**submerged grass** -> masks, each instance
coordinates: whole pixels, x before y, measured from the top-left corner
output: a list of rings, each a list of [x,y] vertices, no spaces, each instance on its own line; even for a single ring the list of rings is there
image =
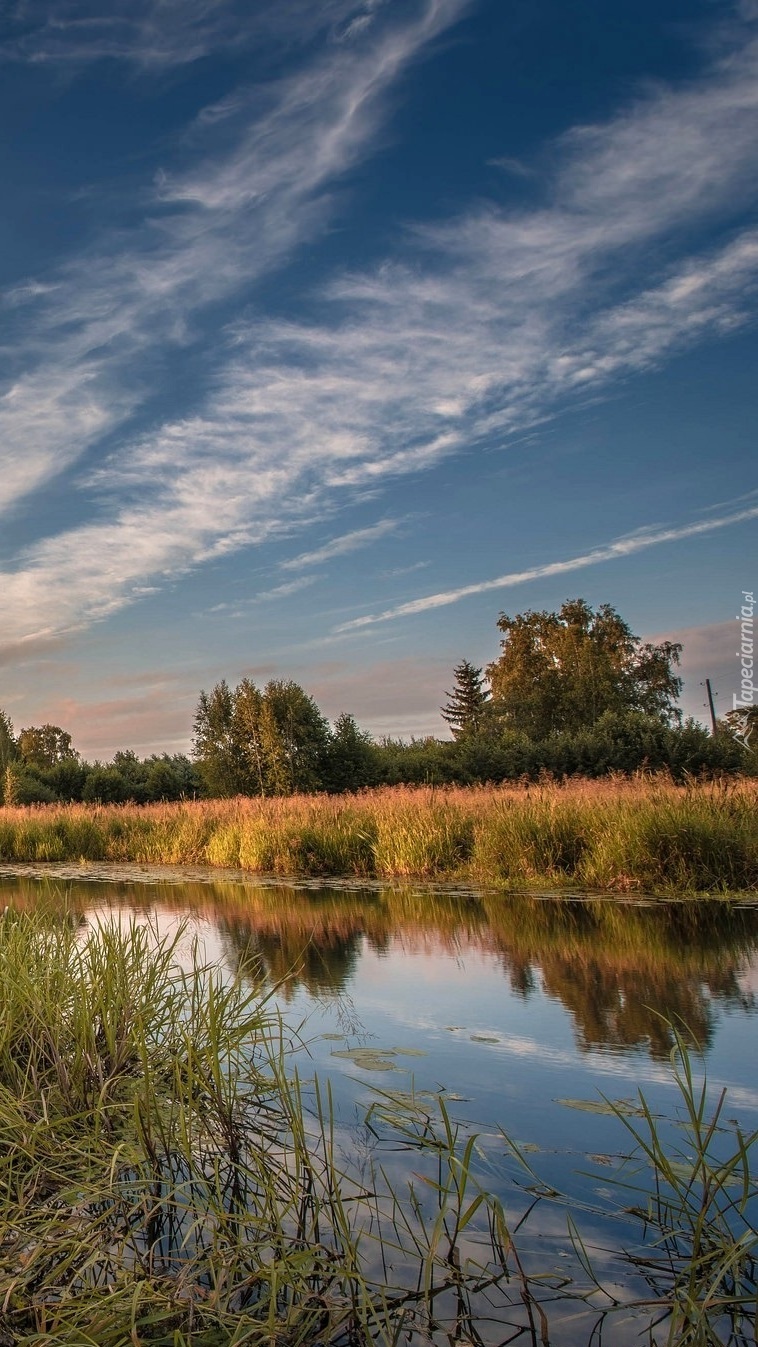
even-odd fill
[[[0,861],[105,861],[156,864],[207,864],[282,875],[455,878],[512,889],[557,887],[668,894],[749,892],[758,888],[758,782],[750,780],[679,785],[664,777],[638,777],[519,786],[432,789],[390,788],[341,797],[317,796],[180,803],[148,806],[36,806],[0,809]]]

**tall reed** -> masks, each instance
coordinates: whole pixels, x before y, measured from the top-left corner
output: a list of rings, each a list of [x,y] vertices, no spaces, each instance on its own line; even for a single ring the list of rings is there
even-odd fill
[[[0,1342],[109,1347],[211,1347],[243,1343],[258,1347],[426,1347],[520,1341],[535,1347],[564,1347],[550,1332],[553,1309],[569,1301],[601,1316],[636,1313],[634,1332],[670,1347],[738,1347],[755,1331],[756,1184],[750,1165],[755,1138],[731,1128],[725,1146],[722,1104],[708,1117],[705,1086],[697,1086],[682,1036],[675,1039],[685,1132],[679,1148],[663,1145],[661,1125],[640,1095],[640,1124],[619,1113],[636,1151],[615,1177],[624,1217],[638,1215],[647,1237],[624,1257],[647,1282],[648,1295],[613,1297],[596,1277],[577,1225],[571,1228],[578,1259],[566,1274],[534,1267],[519,1254],[503,1202],[487,1186],[476,1135],[455,1125],[444,1099],[379,1092],[366,1121],[379,1146],[410,1151],[412,1180],[398,1186],[370,1159],[365,1168],[336,1160],[342,1143],[327,1087],[306,1095],[286,1046],[290,1035],[255,989],[236,978],[225,982],[184,948],[185,931],[168,940],[135,923],[88,928],[54,908],[0,918]],[[554,1203],[560,1195],[544,1189],[530,1172],[530,1191]]]
[[[272,1008],[240,980],[223,981],[194,957],[184,973],[177,963],[183,932],[170,940],[134,923],[80,931],[76,920],[40,912],[4,914],[0,931],[0,1340],[123,1347],[127,1344],[259,1344],[424,1343],[447,1341],[462,1303],[472,1320],[488,1310],[480,1295],[484,1287],[507,1308],[509,1272],[483,1226],[460,1262],[458,1239],[488,1197],[473,1178],[448,1121],[443,1143],[429,1120],[416,1134],[416,1144],[447,1165],[456,1182],[435,1194],[432,1211],[381,1186],[381,1175],[349,1171],[336,1160],[339,1142],[328,1092],[307,1103],[284,1048],[287,1038]]]
[[[509,889],[565,887],[658,893],[736,893],[758,888],[758,782],[674,784],[669,778],[643,777],[517,786],[432,789],[391,788],[338,797],[320,796],[199,802],[146,806],[39,806],[0,809],[0,861],[137,862],[147,864],[203,864],[244,869],[257,874],[375,877],[408,876],[463,879]]]

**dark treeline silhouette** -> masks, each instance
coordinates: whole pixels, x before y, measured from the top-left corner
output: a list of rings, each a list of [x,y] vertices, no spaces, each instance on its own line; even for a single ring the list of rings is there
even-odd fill
[[[611,772],[668,771],[679,781],[685,777],[756,771],[756,752],[749,741],[750,726],[727,719],[711,735],[694,719],[684,721],[676,704],[682,683],[675,672],[682,648],[673,642],[643,643],[609,604],[593,610],[583,599],[568,600],[559,611],[500,615],[501,653],[484,671],[464,658],[453,671],[453,685],[440,712],[454,737],[375,741],[345,712],[331,725],[310,695],[292,680],[272,680],[262,689],[246,678],[232,689],[225,680],[200,694],[194,721],[193,756],[159,754],[143,759],[126,750],[107,763],[82,761],[66,731],[51,724],[14,731],[9,718],[0,711],[0,798],[7,804],[59,802],[145,803],[194,797],[271,796],[320,791],[338,793],[373,786],[407,784],[469,784],[578,775],[597,777]]]

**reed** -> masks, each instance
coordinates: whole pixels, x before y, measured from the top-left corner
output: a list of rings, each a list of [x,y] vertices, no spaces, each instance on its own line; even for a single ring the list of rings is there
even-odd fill
[[[656,1347],[747,1347],[758,1339],[758,1186],[752,1164],[758,1132],[745,1133],[725,1115],[726,1090],[711,1104],[706,1076],[695,1077],[691,1041],[683,1026],[667,1025],[675,1040],[670,1059],[679,1095],[678,1114],[665,1120],[654,1114],[641,1091],[638,1095],[640,1121],[610,1104],[633,1149],[607,1182],[611,1192],[611,1218],[626,1220],[630,1216],[640,1223],[643,1239],[623,1253],[623,1261],[638,1277],[645,1289],[635,1297],[619,1296],[597,1277],[576,1223],[569,1217],[569,1229],[588,1281],[577,1294],[598,1308],[597,1335],[600,1339],[605,1320],[627,1316],[632,1307],[650,1314],[649,1339]]]
[[[751,1157],[756,1138],[724,1124],[724,1098],[709,1116],[706,1085],[695,1080],[685,1039],[675,1031],[675,1067],[682,1107],[674,1146],[664,1143],[664,1126],[640,1095],[639,1122],[618,1112],[634,1151],[609,1182],[619,1194],[610,1218],[639,1219],[644,1238],[619,1256],[643,1282],[645,1294],[614,1297],[596,1276],[578,1226],[570,1226],[577,1259],[565,1276],[539,1270],[519,1254],[503,1201],[490,1190],[491,1155],[482,1166],[478,1137],[454,1124],[444,1099],[377,1091],[366,1125],[385,1156],[407,1151],[412,1181],[394,1182],[379,1165],[336,1160],[346,1138],[338,1129],[327,1088],[306,1094],[287,1046],[292,1036],[253,987],[236,978],[225,982],[184,948],[185,932],[166,939],[134,922],[86,928],[54,903],[32,913],[7,911],[0,921],[0,1342],[59,1344],[63,1347],[219,1347],[223,1344],[298,1347],[428,1347],[513,1341],[562,1347],[549,1322],[556,1306],[582,1306],[588,1322],[633,1314],[639,1339],[675,1347],[721,1347],[754,1341],[758,1234]],[[561,1202],[528,1171],[530,1195]]]
[[[753,891],[758,885],[758,783],[751,780],[679,785],[664,777],[638,777],[520,786],[425,789],[400,787],[366,791],[355,795],[197,801],[147,806],[48,805],[0,809],[0,861],[101,861],[211,865],[244,869],[257,874],[380,877],[402,876],[464,880],[510,889],[555,887],[668,894],[721,894]]]
[[[0,1341],[123,1346],[127,1344],[309,1344],[429,1342],[454,1329],[455,1305],[465,1302],[471,1315],[480,1284],[506,1288],[507,1274],[493,1247],[482,1244],[482,1260],[452,1257],[472,1200],[486,1204],[449,1125],[444,1145],[428,1124],[415,1137],[456,1179],[448,1191],[436,1193],[431,1216],[409,1202],[338,1164],[335,1125],[327,1093],[306,1104],[297,1075],[288,1064],[282,1027],[268,1004],[238,979],[224,983],[194,955],[184,973],[178,965],[182,932],[169,941],[134,923],[81,931],[75,919],[6,911],[0,933]],[[393,1257],[406,1269],[403,1277],[389,1274]],[[453,1234],[441,1245],[439,1231]]]

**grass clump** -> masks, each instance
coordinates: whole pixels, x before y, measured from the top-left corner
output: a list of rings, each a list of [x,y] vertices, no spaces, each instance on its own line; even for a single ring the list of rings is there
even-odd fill
[[[750,1154],[756,1138],[723,1125],[723,1100],[708,1118],[705,1085],[697,1087],[682,1038],[676,1036],[683,1136],[678,1148],[663,1144],[660,1124],[641,1095],[638,1109],[617,1112],[635,1151],[614,1179],[622,1200],[610,1215],[642,1220],[646,1237],[620,1258],[645,1284],[647,1295],[616,1299],[596,1277],[577,1227],[571,1226],[577,1260],[571,1275],[531,1271],[515,1248],[504,1205],[479,1178],[477,1137],[458,1131],[442,1098],[377,1090],[367,1125],[376,1144],[410,1152],[411,1181],[403,1189],[369,1158],[363,1167],[336,1159],[341,1143],[328,1092],[307,1095],[287,1061],[283,1025],[253,987],[201,966],[182,929],[170,939],[137,922],[83,928],[75,917],[38,910],[32,914],[7,911],[0,921],[0,1343],[96,1344],[100,1347],[212,1347],[243,1343],[253,1347],[429,1347],[514,1341],[562,1347],[550,1333],[548,1314],[559,1304],[559,1333],[567,1301],[598,1317],[635,1313],[641,1336],[660,1347],[738,1347],[754,1332],[758,1235]],[[530,1202],[544,1192],[530,1170]]]
[[[691,1051],[681,1030],[668,1023],[674,1039],[671,1060],[679,1098],[677,1114],[661,1121],[640,1091],[636,1109],[605,1101],[606,1111],[615,1114],[633,1147],[615,1174],[603,1177],[618,1201],[609,1215],[625,1223],[630,1216],[642,1224],[643,1240],[619,1254],[619,1261],[634,1273],[644,1289],[641,1295],[619,1297],[594,1272],[591,1255],[585,1246],[575,1221],[569,1217],[569,1231],[588,1281],[574,1291],[599,1310],[596,1331],[601,1341],[604,1321],[628,1315],[631,1310],[643,1311],[649,1318],[645,1339],[656,1347],[748,1347],[756,1342],[758,1325],[758,1187],[751,1165],[758,1132],[745,1133],[725,1116],[726,1089],[711,1105],[705,1073],[697,1081]]]
[[[462,1265],[454,1244],[467,1206],[487,1204],[474,1179],[462,1180],[453,1132],[446,1150],[428,1124],[414,1139],[460,1180],[436,1195],[431,1215],[412,1199],[403,1213],[399,1197],[338,1166],[332,1109],[317,1093],[312,1109],[306,1106],[297,1077],[287,1073],[281,1026],[270,1008],[238,980],[224,981],[190,955],[188,971],[182,933],[169,940],[136,923],[81,930],[75,920],[10,911],[0,923],[0,1340],[123,1347],[141,1343],[211,1347],[228,1343],[301,1345],[446,1342],[460,1304],[473,1314],[473,1298],[485,1284],[494,1295],[507,1273],[490,1239],[478,1263],[471,1246]],[[435,1231],[454,1232],[442,1248]],[[404,1272],[396,1277],[388,1271],[394,1258]]]
[[[477,831],[474,863],[484,876],[493,878],[509,886],[558,885],[576,881],[587,846],[586,833],[591,824],[586,811],[570,798],[563,798],[554,792],[541,792],[522,801],[507,800],[496,813],[484,820]]]

